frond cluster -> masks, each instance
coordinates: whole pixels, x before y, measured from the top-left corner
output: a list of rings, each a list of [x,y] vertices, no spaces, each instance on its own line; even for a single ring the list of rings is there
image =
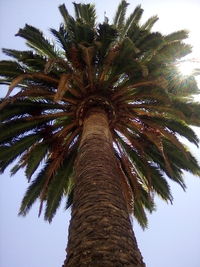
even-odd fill
[[[175,63],[191,51],[191,47],[183,42],[188,35],[187,31],[180,31],[167,35],[152,31],[153,24],[158,20],[158,16],[153,16],[144,23],[140,22],[144,10],[139,6],[126,18],[127,1],[122,0],[112,23],[104,22],[97,25],[94,5],[74,3],[75,17],[70,16],[64,4],[59,7],[62,16],[63,22],[58,29],[50,29],[60,49],[46,39],[41,31],[32,26],[27,25],[16,34],[25,39],[30,50],[24,51],[19,51],[12,49],[3,49],[4,53],[13,59],[0,61],[0,83],[9,85],[8,93],[0,103],[0,168],[2,172],[18,158],[18,163],[12,169],[10,173],[14,174],[21,168],[25,168],[25,173],[29,181],[35,176],[25,195],[21,205],[20,214],[25,215],[37,198],[41,200],[40,213],[44,202],[46,204],[45,218],[51,221],[61,201],[62,197],[67,195],[67,207],[73,202],[73,166],[81,136],[82,126],[85,115],[90,108],[97,106],[103,109],[107,112],[113,137],[113,147],[120,168],[124,193],[129,210],[133,213],[143,227],[147,225],[146,210],[152,211],[154,207],[153,194],[157,194],[166,201],[172,201],[172,197],[167,179],[169,178],[179,184],[185,189],[185,185],[182,176],[184,170],[200,176],[200,168],[196,160],[178,137],[182,136],[198,146],[198,138],[188,125],[192,124],[200,126],[200,104],[191,102],[189,98],[191,94],[198,93],[198,89],[193,75],[184,79],[175,67]],[[19,89],[17,93],[13,94],[15,86]]]

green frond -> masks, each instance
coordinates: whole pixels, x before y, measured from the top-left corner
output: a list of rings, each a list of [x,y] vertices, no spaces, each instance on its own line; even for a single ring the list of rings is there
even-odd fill
[[[183,153],[184,157],[187,158],[187,153],[188,151],[182,142],[179,140],[174,132],[170,131],[164,127],[163,127],[159,125],[149,121],[143,120],[144,123],[150,127],[150,128],[155,130],[155,135],[159,135],[160,136],[156,139],[160,139],[160,138],[162,135],[162,138],[161,139],[164,140],[166,139],[167,140],[171,143],[179,150]],[[166,116],[168,115],[167,113]]]
[[[36,54],[32,51],[22,51],[11,49],[3,49],[2,51],[8,56],[15,58],[19,62],[25,65],[26,69],[30,71],[40,71],[44,69],[44,65],[46,64],[46,60],[41,56],[37,54]]]
[[[77,23],[75,26],[75,33],[72,40],[74,40],[74,42],[81,43],[93,44],[91,43],[93,42],[95,37],[95,33],[93,29],[89,26],[87,24],[85,25],[86,24],[81,24]]]
[[[19,75],[24,74],[25,70],[20,64],[15,61],[7,60],[4,60],[0,61],[0,76],[2,77],[9,78],[7,79],[17,77]]]
[[[70,16],[67,9],[66,8],[65,4],[63,4],[59,6],[59,10],[62,16],[65,23],[66,25],[68,23],[68,19],[72,17]]]
[[[144,156],[143,153],[143,148],[133,139],[136,142],[131,144],[133,146],[135,145],[134,149],[127,143],[117,134],[117,138],[127,157],[131,162],[129,162],[129,168],[131,167],[132,168],[133,166],[133,170],[125,170],[126,168],[124,169],[127,177],[133,192],[134,192],[134,197],[137,198],[137,195],[140,195],[140,192],[138,188],[140,188],[140,184],[142,183],[150,192],[151,188],[151,176],[150,169],[151,165],[150,164]],[[130,175],[129,172],[132,174],[134,175]],[[127,139],[127,134],[126,137]]]
[[[56,211],[59,206],[65,191],[68,191],[68,187],[70,186],[71,182],[71,178],[73,171],[73,165],[76,153],[76,151],[73,151],[66,159],[63,163],[62,165],[52,179],[48,187],[47,198],[45,213],[45,219],[51,222],[54,215],[55,215]]]
[[[139,22],[142,16],[143,12],[143,10],[140,5],[136,7],[135,10],[130,16],[127,20],[126,24],[124,28],[124,36],[126,36],[126,35],[134,42],[135,42],[142,36],[145,31],[141,31],[141,29],[139,25]]]
[[[42,191],[44,184],[45,184],[46,176],[45,176],[48,169],[48,162],[39,173],[35,179],[28,188],[23,198],[19,212],[19,215],[26,216],[28,212],[36,200],[40,198],[39,197]]]
[[[141,194],[139,200],[146,210],[150,212],[150,213],[155,210],[155,206],[153,198],[145,188],[142,188],[141,190]]]
[[[11,105],[7,105],[2,111],[1,109],[0,117],[0,121],[2,121],[2,122],[6,120],[8,120],[13,117],[19,116],[25,113],[26,113],[26,108],[18,106],[19,107],[15,106],[14,107]],[[0,102],[0,106],[1,104],[3,102]]]
[[[177,149],[174,145],[167,140],[165,140],[164,144],[164,148],[166,152],[172,163],[173,164],[177,166],[181,169],[192,173],[192,174],[200,176],[200,167],[195,157],[188,151],[186,156],[183,155],[182,151]]]
[[[161,130],[160,126],[156,127],[156,124],[154,129],[160,129],[163,135],[167,134],[168,142],[163,138],[163,148],[160,147],[161,143],[156,143],[157,138],[159,140],[156,136],[152,139],[153,136],[149,136],[145,134],[147,137],[146,141],[144,138],[143,142],[147,145],[150,140],[149,145],[140,150],[140,147],[136,146],[132,142],[132,146],[138,149],[139,147],[138,155],[135,150],[127,147],[129,145],[121,141],[124,148],[133,162],[135,170],[140,170],[145,177],[148,173],[151,178],[151,185],[154,187],[153,190],[160,194],[163,199],[172,201],[172,198],[168,186],[163,179],[163,185],[166,191],[165,190],[166,195],[161,192],[159,187],[156,190],[156,183],[152,181],[153,178],[156,177],[162,181],[162,175],[160,172],[160,178],[157,177],[159,173],[155,174],[156,170],[152,169],[152,165],[148,166],[147,161],[145,162],[141,155],[145,158],[145,160],[150,160],[154,162],[154,164],[158,164],[159,168],[165,172],[170,178],[181,185],[184,190],[185,188],[185,184],[182,178],[182,170],[188,171],[196,175],[199,175],[199,166],[197,162],[193,156],[186,150],[184,148],[178,140],[171,139],[171,135],[166,132]],[[141,180],[145,185],[145,181],[141,175],[142,179]],[[137,139],[136,138],[132,138],[133,142]],[[144,137],[141,131],[140,135]],[[149,152],[149,147],[151,148]],[[134,131],[138,129],[136,128]]]
[[[12,176],[16,174],[22,167],[23,169],[23,167],[22,163],[16,163],[18,164],[14,165],[10,171],[10,175]]]
[[[184,77],[184,78],[180,76],[180,73],[173,73],[173,77],[171,74],[169,77],[169,81],[168,88],[169,92],[180,97],[183,96],[183,97],[190,96],[193,94],[199,94],[199,89],[197,83],[197,82],[194,77],[195,76],[188,76]]]
[[[188,38],[188,36],[189,32],[186,30],[179,30],[181,31],[177,31],[172,33],[165,36],[164,37],[164,38],[166,42],[181,41],[187,38]]]
[[[143,82],[141,82],[141,86],[140,87],[140,83],[133,85],[135,84],[126,87],[125,88],[129,87],[128,88],[128,90],[124,90],[126,91],[122,94],[122,96],[116,99],[116,102],[121,102],[126,101],[127,104],[130,104],[134,102],[139,103],[142,98],[142,102],[145,106],[146,103],[152,103],[152,102],[156,103],[156,102],[160,105],[165,104],[163,105],[167,105],[170,104],[170,100],[169,96],[165,90],[163,90],[163,88],[157,86],[155,81],[154,85],[149,84],[145,85],[145,83],[142,87]],[[133,113],[133,109],[131,112]],[[142,104],[141,107],[142,109]]]
[[[153,200],[149,194],[145,189],[141,187],[141,194],[139,198],[137,199],[135,199],[134,206],[134,216],[137,220],[141,227],[144,229],[148,227],[148,221],[146,213],[146,210],[150,212],[150,213],[155,210],[155,205]]]
[[[118,35],[118,33],[116,29],[113,26],[106,23],[102,23],[104,24],[99,24],[97,28],[97,35],[96,40],[100,47],[99,48],[99,55],[100,53],[99,62],[101,66],[103,61],[103,60],[106,54],[109,53],[109,49],[111,44],[115,41]]]
[[[160,46],[163,42],[163,38],[161,34],[159,32],[155,32],[153,33],[145,34],[135,42],[136,46],[138,47],[140,51],[148,51],[155,50],[160,47]],[[148,55],[148,59],[150,56],[151,55]]]
[[[42,204],[50,183],[53,178],[59,170],[61,167],[66,157],[69,153],[71,153],[72,148],[78,144],[79,138],[78,134],[80,129],[73,126],[73,128],[71,126],[70,131],[66,126],[67,130],[65,128],[59,132],[58,133],[58,141],[54,140],[54,145],[51,150],[49,156],[49,169],[48,169],[46,182],[41,195],[41,206],[40,211],[41,213]],[[59,138],[60,139],[62,140],[60,142]],[[75,127],[74,131],[73,130]]]
[[[67,42],[68,34],[63,24],[61,24],[58,31],[52,28],[50,30],[52,34],[53,34],[57,41],[62,47],[64,49],[65,53],[68,53],[69,51],[68,52],[70,45],[68,41]]]
[[[66,5],[61,5],[59,8],[62,15],[64,19],[66,31],[67,31],[68,37],[67,39],[71,42],[71,45],[74,44],[72,45],[83,42],[89,43],[92,43],[94,39],[94,34],[95,34],[94,30],[91,26],[90,24],[84,23],[78,20],[77,21],[71,16],[69,14],[65,6]],[[90,22],[91,24],[94,18],[86,18],[91,21]],[[91,10],[93,9],[91,5]]]
[[[125,38],[122,42],[120,49],[120,53],[117,55],[113,61],[113,65],[111,69],[110,67],[109,79],[112,83],[113,82],[113,78],[117,76],[120,81],[120,75],[125,75],[130,74],[133,72],[134,72],[136,76],[139,72],[140,77],[143,72],[144,68],[144,66],[142,63],[132,59],[134,58],[134,57],[138,51],[137,47],[134,44],[129,38]]]
[[[154,25],[158,20],[159,19],[157,15],[150,17],[141,27],[142,30],[150,31]]]
[[[148,228],[148,219],[144,208],[140,201],[136,201],[134,204],[134,216],[139,224],[143,230],[147,228]]]
[[[131,54],[129,55],[134,57],[137,53],[138,55],[139,51],[137,47],[133,41],[130,38],[126,37],[128,38],[124,38],[121,49],[120,57],[122,52],[122,55],[127,56],[128,56],[128,52],[129,53]]]
[[[3,122],[7,121],[10,119],[14,119],[23,115],[34,114],[39,114],[43,112],[41,111],[51,111],[55,109],[63,109],[63,106],[53,102],[49,101],[47,102],[46,100],[45,102],[40,100],[20,99],[21,100],[9,101],[8,102],[1,111],[0,116],[0,121]],[[0,106],[2,102],[3,103],[4,102],[0,100]]]
[[[138,5],[126,20],[125,24],[122,30],[122,36],[125,37],[127,33],[128,37],[133,34],[133,32],[137,29],[139,30],[138,24],[141,18],[143,13],[143,8],[142,10],[141,5]],[[139,31],[138,32],[139,34]]]
[[[194,143],[197,147],[198,145],[199,140],[198,138],[194,131],[185,123],[184,122],[184,121],[167,118],[152,118],[152,122],[153,121],[158,124],[164,126],[162,127],[166,127],[171,131],[180,135],[181,136],[185,137],[187,139],[192,143]],[[150,119],[145,117],[146,120]]]
[[[184,191],[186,187],[184,180],[183,179],[183,174],[182,170],[178,165],[177,167],[176,163],[170,160],[170,167],[172,171],[169,173],[162,155],[160,153],[154,145],[151,145],[151,149],[149,152],[149,146],[145,151],[146,154],[153,163],[156,166],[167,175],[168,179],[169,178],[180,185],[183,189]],[[167,153],[167,155],[170,159],[170,156],[168,155],[166,147],[165,148],[165,153]]]
[[[131,13],[129,17],[126,21],[126,26],[130,25],[129,29],[131,29],[131,26],[134,25],[138,25],[141,18],[144,10],[141,7],[141,5],[137,5],[139,6],[136,6],[133,12]]]
[[[9,165],[25,151],[31,147],[34,143],[38,141],[41,137],[39,134],[33,134],[26,136],[8,145],[0,146],[0,171],[3,172],[8,165]]]
[[[157,53],[153,59],[154,60],[158,63],[161,62],[165,63],[165,64],[169,62],[174,62],[174,61],[183,57],[191,53],[191,46],[187,44],[182,43],[178,41],[176,42],[169,43],[163,46]]]
[[[44,143],[39,143],[32,147],[32,148],[28,154],[28,159],[26,161],[26,166],[25,173],[28,180],[30,180],[31,177],[37,169],[39,165],[42,161],[47,153],[48,149],[48,144]]]
[[[166,179],[158,168],[152,165],[151,168],[151,177],[153,190],[164,200],[168,202],[169,200],[172,204],[173,198],[171,194],[170,187]]]
[[[75,12],[76,20],[80,20],[82,23],[90,25],[92,27],[96,26],[95,25],[96,15],[95,6],[91,4],[78,4],[74,2],[73,1],[74,7]]]
[[[116,27],[117,28],[120,30],[123,28],[125,20],[126,11],[127,7],[129,4],[124,0],[122,0],[119,5],[114,17],[113,22],[113,23]]]
[[[200,126],[200,103],[198,102],[192,102],[182,99],[174,98],[172,103],[175,109],[179,110],[184,114],[186,122],[191,125],[198,126]]]
[[[50,58],[54,58],[59,57],[59,54],[56,52],[55,47],[55,46],[48,41],[44,36],[42,32],[38,29],[34,27],[27,24],[26,24],[24,28],[19,30],[19,32],[15,35],[18,36],[19,36],[23,38],[27,41],[27,45],[33,49],[40,55],[45,56]]]
[[[145,180],[145,175],[148,176],[147,172],[149,171],[148,165],[147,161],[143,162],[144,158],[141,158],[129,145],[124,142],[122,138],[118,135],[117,134],[117,138],[125,153],[127,154],[128,158],[132,160],[133,164],[130,165],[134,168],[129,170],[130,166],[126,165],[123,159],[123,155],[119,154],[118,158],[122,157],[121,158],[120,160],[122,169],[126,177],[131,189],[133,193],[132,195],[133,199],[133,209],[132,207],[134,217],[135,217],[143,229],[147,227],[147,218],[146,211],[152,212],[155,208],[154,202],[151,196],[150,195],[150,191],[149,187],[146,185],[144,189],[143,185],[146,184]]]
[[[0,144],[11,142],[13,138],[17,138],[17,137],[30,131],[31,130],[38,130],[41,125],[45,122],[52,120],[49,118],[37,120],[28,121],[24,118],[25,119],[12,120],[5,123],[0,124]]]

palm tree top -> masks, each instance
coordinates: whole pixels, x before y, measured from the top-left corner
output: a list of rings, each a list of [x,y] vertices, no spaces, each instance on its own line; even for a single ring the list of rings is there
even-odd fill
[[[181,136],[198,146],[199,139],[189,125],[200,126],[200,105],[191,99],[191,95],[199,93],[194,76],[182,77],[175,64],[183,57],[191,52],[190,45],[183,43],[189,33],[183,30],[166,35],[151,30],[154,24],[159,18],[155,15],[142,24],[141,19],[143,9],[138,5],[130,15],[126,17],[127,2],[123,0],[119,5],[114,20],[110,23],[106,17],[103,23],[96,23],[96,14],[94,5],[73,3],[75,12],[74,17],[70,15],[63,3],[59,8],[63,21],[58,29],[49,29],[56,40],[56,44],[46,38],[40,30],[27,24],[16,35],[25,39],[29,50],[21,51],[10,49],[3,49],[4,53],[13,59],[0,61],[0,83],[9,86],[7,95],[0,103],[1,112],[0,117],[0,168],[2,173],[14,161],[18,158],[18,163],[11,169],[11,174],[15,174],[20,168],[25,168],[25,173],[29,182],[35,176],[24,197],[20,211],[20,215],[26,215],[37,198],[41,200],[40,213],[44,202],[46,204],[45,213],[45,219],[51,221],[63,197],[67,197],[66,208],[70,206],[73,200],[73,165],[78,151],[84,119],[90,109],[95,107],[99,108],[107,114],[113,139],[113,146],[120,170],[124,193],[129,211],[133,213],[143,227],[147,225],[146,210],[153,211],[154,207],[153,194],[157,194],[166,201],[172,202],[172,198],[168,178],[178,183],[184,190],[183,171],[188,171],[196,175],[200,175],[200,168],[196,160],[179,138]],[[15,93],[14,88],[19,89]]]

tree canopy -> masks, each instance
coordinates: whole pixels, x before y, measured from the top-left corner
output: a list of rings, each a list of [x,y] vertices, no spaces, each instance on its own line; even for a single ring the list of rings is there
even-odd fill
[[[168,179],[172,180],[180,185],[184,189],[183,171],[188,171],[196,175],[200,176],[200,168],[197,161],[179,137],[183,137],[198,146],[199,139],[189,125],[200,126],[200,105],[192,100],[191,95],[200,93],[193,75],[183,77],[176,67],[176,63],[182,58],[191,52],[191,46],[183,42],[188,36],[188,32],[183,30],[166,35],[153,31],[152,27],[159,17],[155,16],[148,19],[145,23],[141,23],[143,9],[139,6],[126,18],[127,1],[122,0],[111,23],[107,18],[101,23],[96,23],[95,7],[90,4],[74,4],[75,15],[71,16],[63,3],[59,8],[63,21],[58,29],[50,29],[55,41],[48,40],[40,30],[28,24],[18,32],[17,36],[24,38],[28,47],[27,51],[20,51],[12,49],[3,49],[4,53],[12,59],[0,61],[0,83],[9,86],[7,96],[0,101],[0,167],[1,173],[17,159],[17,163],[11,170],[12,175],[23,167],[28,181],[32,181],[23,199],[19,213],[25,216],[37,198],[41,200],[40,211],[45,203],[45,219],[51,221],[59,206],[63,197],[66,197],[66,209],[73,203],[73,167],[80,141],[84,116],[91,107],[100,107],[105,110],[109,118],[110,127],[113,137],[113,147],[119,166],[124,193],[129,211],[137,218],[143,228],[147,225],[146,210],[153,211],[155,206],[154,201],[154,193],[158,195],[167,202],[172,202],[173,198],[171,194]]]

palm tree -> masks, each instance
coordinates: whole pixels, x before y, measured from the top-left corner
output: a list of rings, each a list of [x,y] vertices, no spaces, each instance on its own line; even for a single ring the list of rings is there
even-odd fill
[[[4,53],[14,59],[0,61],[1,84],[9,85],[8,93],[0,103],[0,167],[1,173],[18,158],[17,164],[11,169],[12,176],[20,169],[25,167],[25,174],[29,182],[34,177],[23,198],[19,214],[25,216],[35,201],[40,200],[39,215],[45,205],[44,218],[51,222],[63,198],[66,198],[66,209],[71,206],[72,211],[66,260],[63,266],[145,266],[134,236],[130,219],[130,214],[134,215],[143,228],[147,226],[146,211],[152,212],[154,208],[154,194],[158,195],[167,202],[173,202],[167,179],[171,179],[185,189],[185,185],[182,175],[185,170],[200,176],[200,166],[179,137],[183,137],[198,146],[198,139],[189,125],[200,126],[200,105],[192,101],[191,95],[199,92],[193,76],[182,77],[176,67],[176,63],[191,51],[191,47],[182,41],[189,35],[186,31],[180,31],[167,35],[152,31],[152,27],[158,19],[155,15],[142,24],[140,20],[144,10],[138,5],[126,20],[127,1],[122,0],[118,7],[114,20],[111,24],[106,17],[103,23],[97,24],[94,5],[74,3],[75,17],[70,16],[64,4],[58,7],[64,20],[58,30],[50,29],[58,44],[46,39],[41,31],[28,24],[16,34],[25,39],[30,50],[20,51],[9,49],[3,49]]]

